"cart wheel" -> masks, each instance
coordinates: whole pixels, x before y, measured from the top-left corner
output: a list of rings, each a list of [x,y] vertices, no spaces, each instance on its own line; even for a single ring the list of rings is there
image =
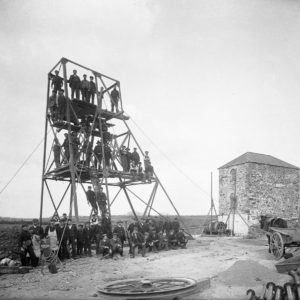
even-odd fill
[[[280,259],[284,254],[284,242],[281,234],[277,232],[273,232],[271,235],[270,240],[270,244],[271,252],[272,252],[276,259]]]
[[[98,292],[103,295],[114,297],[118,297],[118,299],[178,299],[177,297],[187,296],[192,295],[199,292],[199,288],[197,283],[195,280],[184,278],[159,278],[153,279],[135,279],[123,280],[117,281],[110,283],[104,287],[98,288]]]

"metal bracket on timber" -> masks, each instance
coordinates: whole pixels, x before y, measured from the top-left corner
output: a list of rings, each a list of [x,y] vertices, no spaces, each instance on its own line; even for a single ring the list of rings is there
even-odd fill
[[[40,213],[40,221],[42,220],[44,203],[44,198],[50,198],[55,214],[62,214],[65,196],[70,193],[70,201],[68,206],[68,214],[71,219],[74,209],[75,223],[79,222],[78,200],[84,198],[87,189],[85,185],[90,184],[97,193],[103,185],[107,200],[107,212],[111,215],[112,205],[116,206],[117,199],[123,196],[123,201],[127,202],[136,220],[139,220],[134,201],[138,200],[145,205],[143,216],[149,216],[153,212],[163,217],[154,207],[158,189],[161,189],[167,200],[171,205],[182,224],[186,228],[183,221],[169,195],[154,171],[143,169],[142,162],[145,155],[127,123],[130,117],[124,114],[120,82],[104,74],[79,64],[66,58],[62,58],[48,73],[48,81],[45,120],[45,132],[42,175]],[[47,137],[48,125],[53,135],[53,139]],[[142,197],[137,195],[141,190],[144,196]],[[129,192],[136,198],[130,198]],[[60,92],[63,87],[65,92]],[[130,153],[130,148],[135,150]],[[86,79],[89,75],[90,81]],[[123,190],[124,194],[119,192]]]

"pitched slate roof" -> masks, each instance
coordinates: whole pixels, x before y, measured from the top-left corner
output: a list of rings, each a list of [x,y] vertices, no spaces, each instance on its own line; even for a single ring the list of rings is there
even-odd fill
[[[299,171],[299,168],[295,166],[285,162],[270,155],[261,154],[257,153],[250,152],[246,152],[246,153],[242,155],[222,166],[218,168],[220,169],[227,168],[229,167],[247,163],[253,163],[269,165],[282,167],[287,168],[298,169]]]

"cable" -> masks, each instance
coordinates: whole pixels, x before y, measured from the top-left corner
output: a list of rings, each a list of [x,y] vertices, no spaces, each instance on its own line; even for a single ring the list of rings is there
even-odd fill
[[[133,119],[131,116],[132,123],[133,122],[135,125],[149,141],[173,166],[175,168],[186,178],[196,187],[199,189],[208,196],[211,197],[211,196],[208,192],[203,189],[191,178],[183,171],[171,160],[169,158],[152,140],[149,137],[141,128]]]
[[[27,162],[32,156],[36,151],[42,143],[44,140],[44,136],[34,149],[25,160],[17,170],[12,177],[5,186],[4,186],[0,192],[1,195],[2,193],[7,187],[11,182],[17,175]],[[48,130],[47,135],[49,132]]]

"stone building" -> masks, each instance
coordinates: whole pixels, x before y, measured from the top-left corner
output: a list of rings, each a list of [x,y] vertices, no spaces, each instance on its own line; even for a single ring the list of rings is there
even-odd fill
[[[262,214],[269,214],[285,218],[299,217],[299,168],[269,155],[247,152],[219,168],[219,213],[226,215],[230,212],[230,208],[236,203],[236,207],[241,214],[250,216],[254,219]]]

